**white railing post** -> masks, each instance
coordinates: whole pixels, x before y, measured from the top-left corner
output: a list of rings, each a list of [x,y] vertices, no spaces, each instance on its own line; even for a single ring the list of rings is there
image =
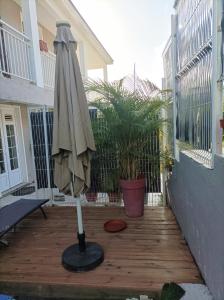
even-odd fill
[[[213,67],[212,74],[212,167],[214,167],[214,155],[222,153],[222,131],[219,124],[219,120],[222,119],[222,115],[223,109],[222,104],[223,86],[223,82],[221,78],[222,73],[221,54],[222,32],[221,28],[221,24],[223,9],[222,0],[213,0],[213,21],[212,50],[212,63]]]
[[[87,79],[87,74],[86,61],[85,48],[84,43],[80,41],[78,44],[79,50],[79,56],[80,72],[81,70],[82,77],[84,80]]]
[[[36,82],[37,86],[42,87],[44,87],[41,60],[39,44],[39,36],[37,19],[36,4],[36,0],[22,0],[22,10],[24,25],[25,34],[30,38],[32,47],[31,48],[31,62],[33,75],[34,79]]]
[[[176,15],[172,15],[171,18],[171,34],[172,59],[172,89],[173,109],[173,140],[174,146],[173,144],[174,150],[174,155],[176,160],[179,160],[179,151],[176,139],[176,123],[177,111],[176,107],[177,99],[177,84],[176,80],[177,68],[177,17]]]
[[[32,110],[29,106],[28,108],[28,113],[29,129],[30,144],[32,159],[32,165],[31,167],[33,171],[33,175],[32,173],[33,177],[34,175],[33,179],[34,177],[35,192],[37,195],[38,189],[38,185],[37,181],[36,168],[35,160],[34,149],[33,138],[32,127],[31,116]]]
[[[108,72],[107,65],[105,65],[103,69],[103,77],[104,81],[108,81]]]

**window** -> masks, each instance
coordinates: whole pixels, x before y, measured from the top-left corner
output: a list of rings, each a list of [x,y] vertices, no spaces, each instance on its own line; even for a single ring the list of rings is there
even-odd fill
[[[18,168],[18,160],[17,156],[16,141],[15,136],[14,125],[10,124],[8,125],[6,125],[6,131],[8,144],[9,156],[10,160],[10,164],[11,170],[14,170]]]

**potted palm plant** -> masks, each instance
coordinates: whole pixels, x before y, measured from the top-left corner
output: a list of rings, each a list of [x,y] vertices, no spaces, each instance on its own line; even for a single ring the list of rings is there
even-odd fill
[[[111,148],[116,153],[118,173],[120,180],[120,186],[122,191],[126,214],[130,217],[138,217],[143,215],[144,209],[145,178],[142,176],[140,168],[140,161],[147,141],[144,140],[144,137],[151,134],[156,131],[160,131],[164,121],[160,113],[164,103],[159,97],[153,98],[146,93],[144,89],[139,89],[133,92],[126,89],[123,84],[123,80],[111,83],[102,81],[88,81],[86,84],[86,92],[95,92],[97,96],[91,105],[97,108],[105,122],[105,126],[101,128],[102,132],[97,134],[100,138],[100,143],[106,145],[107,148]]]
[[[224,112],[223,114],[223,118],[221,119],[220,120],[220,128],[224,129]]]

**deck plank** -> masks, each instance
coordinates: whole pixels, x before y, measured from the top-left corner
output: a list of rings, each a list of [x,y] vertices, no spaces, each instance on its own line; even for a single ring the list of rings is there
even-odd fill
[[[48,220],[44,220],[40,212],[35,212],[23,221],[18,227],[16,233],[10,233],[7,237],[10,243],[9,248],[0,248],[0,292],[7,292],[14,295],[28,295],[54,298],[59,297],[66,297],[74,299],[123,299],[145,293],[151,296],[156,296],[164,283],[173,281],[179,283],[183,282],[196,283],[202,282],[200,275],[182,235],[171,210],[167,208],[147,208],[143,218],[132,219],[125,216],[122,208],[114,207],[84,207],[84,223],[88,241],[95,241],[101,244],[105,252],[105,259],[102,265],[92,271],[85,273],[72,273],[65,270],[61,265],[61,254],[64,249],[75,241],[76,213],[74,208],[62,207],[47,207]],[[123,218],[129,226],[125,231],[113,234],[105,232],[103,228],[104,222],[112,218]]]

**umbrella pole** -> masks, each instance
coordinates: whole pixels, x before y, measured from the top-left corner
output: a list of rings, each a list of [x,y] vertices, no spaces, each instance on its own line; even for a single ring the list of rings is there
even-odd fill
[[[84,233],[83,224],[82,215],[81,202],[79,196],[77,199],[76,197],[76,202],[77,216],[78,228],[78,232],[79,234],[83,234]]]
[[[85,233],[83,229],[82,212],[81,208],[81,204],[80,197],[76,198],[76,205],[77,213],[78,229],[78,233],[77,235],[79,243],[79,248],[80,252],[84,252],[86,250]]]
[[[74,197],[73,181],[71,184],[71,193],[74,199],[76,199],[77,214],[78,230],[77,236],[80,243],[72,245],[65,249],[62,255],[62,263],[65,268],[70,271],[78,272],[82,272],[91,270],[95,268],[103,262],[104,258],[104,253],[103,249],[99,244],[92,242],[85,242],[85,233],[83,229],[82,214],[80,198],[81,197],[75,198]]]
[[[79,243],[79,248],[80,252],[84,252],[86,248],[85,235],[85,233],[83,227],[83,222],[82,213],[80,197],[75,198],[74,195],[74,191],[73,187],[74,179],[73,182],[71,184],[71,192],[73,199],[76,199],[76,202],[77,218],[78,231],[77,235]]]

